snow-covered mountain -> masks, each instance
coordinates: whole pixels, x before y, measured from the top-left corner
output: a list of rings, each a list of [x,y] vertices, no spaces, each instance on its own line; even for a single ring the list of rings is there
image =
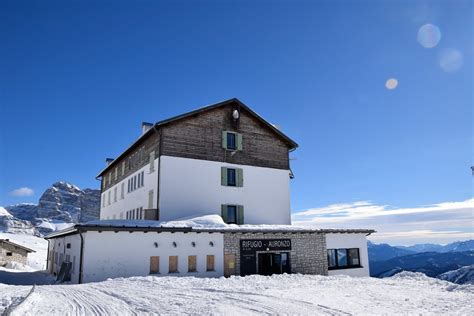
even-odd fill
[[[75,185],[62,181],[55,183],[43,193],[39,200],[39,204],[20,204],[9,206],[5,206],[0,214],[0,231],[17,233],[36,234],[43,235],[55,230],[65,228],[75,223],[85,222],[99,218],[100,204],[100,190],[86,189],[82,190]]]
[[[465,251],[474,250],[474,240],[469,240],[465,241],[459,241],[451,243],[446,245],[433,244],[427,243],[429,244],[418,244],[411,246],[394,246],[397,248],[415,252],[458,252]]]
[[[458,269],[451,271],[446,272],[437,276],[437,278],[459,284],[473,284],[474,286],[474,264],[471,265],[462,267]]]

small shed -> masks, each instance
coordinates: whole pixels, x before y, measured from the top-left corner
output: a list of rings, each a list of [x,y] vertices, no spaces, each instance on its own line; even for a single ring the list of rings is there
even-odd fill
[[[0,266],[5,266],[9,262],[18,262],[23,264],[27,264],[27,259],[28,253],[36,252],[31,249],[18,244],[13,242],[8,239],[0,239]]]

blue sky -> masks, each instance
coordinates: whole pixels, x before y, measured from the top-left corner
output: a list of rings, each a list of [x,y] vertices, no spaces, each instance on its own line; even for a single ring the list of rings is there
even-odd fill
[[[293,155],[292,167],[296,177],[292,182],[291,194],[294,213],[343,204],[343,215],[351,219],[351,207],[381,205],[380,213],[392,209],[414,209],[447,202],[464,202],[472,198],[472,178],[469,167],[473,164],[473,4],[469,1],[166,1],[66,1],[1,1],[0,10],[0,205],[37,201],[44,189],[56,181],[65,180],[82,187],[99,188],[95,175],[103,168],[105,157],[114,157],[138,137],[141,121],[156,121],[225,99],[237,97],[297,141],[301,147]],[[417,37],[420,29],[425,23],[437,26],[442,36],[433,48],[423,47]],[[450,229],[464,234],[472,232],[472,226],[457,224]],[[385,85],[391,77],[399,82],[395,89],[387,89]],[[459,219],[472,219],[472,206],[467,202],[468,210]],[[425,217],[411,217],[410,222],[427,221]],[[311,217],[305,216],[296,219],[311,222]],[[359,224],[377,225],[368,220]],[[448,218],[459,216],[448,212]]]

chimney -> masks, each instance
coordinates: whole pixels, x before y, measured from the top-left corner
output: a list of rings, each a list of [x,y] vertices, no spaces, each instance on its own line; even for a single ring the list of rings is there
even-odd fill
[[[106,158],[106,166],[109,166],[114,159],[112,158]]]
[[[154,126],[152,125],[154,124],[146,122],[142,122],[142,131],[141,135],[143,135]]]

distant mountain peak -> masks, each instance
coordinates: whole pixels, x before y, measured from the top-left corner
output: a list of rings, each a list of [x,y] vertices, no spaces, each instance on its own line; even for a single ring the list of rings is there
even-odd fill
[[[100,190],[92,189],[86,189],[82,190],[75,185],[65,181],[58,181],[44,191],[37,204],[23,203],[4,207],[15,219],[25,221],[33,225],[41,233],[47,233],[55,229],[50,224],[46,225],[42,223],[49,223],[53,222],[62,223],[71,223],[71,224],[98,219],[100,210]],[[1,222],[0,224],[0,230],[2,230]]]

